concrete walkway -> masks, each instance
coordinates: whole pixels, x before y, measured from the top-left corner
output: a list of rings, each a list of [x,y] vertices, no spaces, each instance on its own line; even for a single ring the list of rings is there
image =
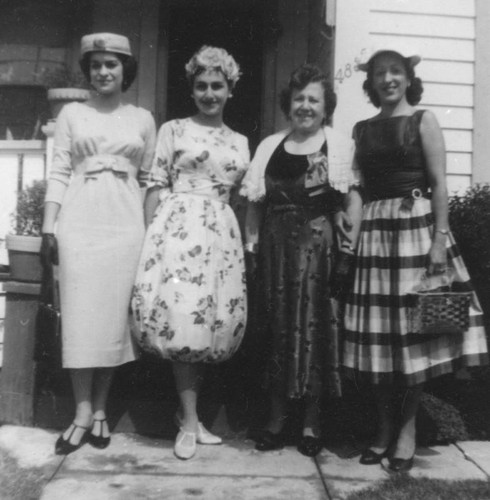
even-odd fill
[[[388,473],[380,466],[360,466],[355,450],[344,448],[324,450],[316,460],[305,457],[290,447],[277,452],[263,453],[255,451],[251,441],[228,441],[220,446],[199,446],[196,456],[188,461],[179,461],[173,456],[172,442],[159,439],[150,439],[135,434],[117,433],[113,435],[111,444],[106,450],[97,450],[88,445],[64,458],[52,454],[57,433],[40,429],[4,425],[0,429],[0,449],[16,460],[20,468],[41,470],[46,482],[41,500],[182,500],[275,500],[280,499],[297,500],[329,500],[346,498],[349,493],[369,486],[388,477]],[[411,475],[450,480],[471,479],[490,480],[490,442],[463,442],[452,445],[418,449]]]

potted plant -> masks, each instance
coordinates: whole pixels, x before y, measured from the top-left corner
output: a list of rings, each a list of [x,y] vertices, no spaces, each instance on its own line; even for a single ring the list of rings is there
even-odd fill
[[[77,101],[82,102],[86,100],[90,97],[90,92],[88,89],[88,85],[83,74],[79,71],[71,71],[64,65],[53,70],[49,69],[43,72],[42,79],[44,86],[48,89],[47,94],[47,98],[50,104],[52,117],[55,120],[63,106],[69,102]]]
[[[40,260],[41,234],[44,203],[47,184],[46,180],[37,180],[18,193],[16,210],[12,215],[12,221],[15,234],[6,234],[6,245],[9,257],[10,273],[10,279],[17,281],[34,282],[41,282],[42,270]]]

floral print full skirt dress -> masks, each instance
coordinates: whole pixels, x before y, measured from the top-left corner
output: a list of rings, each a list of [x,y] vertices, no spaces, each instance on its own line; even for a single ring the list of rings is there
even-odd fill
[[[228,203],[230,191],[240,180],[248,163],[248,146],[245,138],[225,127],[220,128],[204,127],[190,119],[168,122],[160,129],[152,177],[161,188],[160,203],[148,228],[135,285],[132,302],[139,344],[145,350],[174,361],[216,363],[230,358],[239,347],[245,330],[247,309],[245,270],[241,234],[235,214]]]

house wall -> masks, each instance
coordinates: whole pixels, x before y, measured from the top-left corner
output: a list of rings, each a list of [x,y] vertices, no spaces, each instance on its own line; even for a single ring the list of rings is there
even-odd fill
[[[488,160],[490,156],[490,141],[488,140],[490,128],[490,15],[490,2],[487,0],[476,0],[476,32],[475,55],[475,80],[474,103],[474,123],[473,146],[473,183],[477,183],[490,182],[490,170],[488,167]]]
[[[447,156],[448,187],[450,192],[465,190],[473,182],[473,153],[475,129],[475,72],[476,2],[472,0],[392,0],[343,0],[337,2],[335,69],[335,85],[340,98],[335,124],[348,133],[355,122],[376,113],[376,109],[368,103],[361,89],[365,74],[356,70],[355,63],[366,58],[376,48],[402,43],[413,47],[413,52],[421,55],[423,59],[416,69],[417,76],[421,76],[424,86],[424,92],[420,106],[432,110],[440,122],[446,142]],[[490,173],[476,169],[479,180],[490,181]]]

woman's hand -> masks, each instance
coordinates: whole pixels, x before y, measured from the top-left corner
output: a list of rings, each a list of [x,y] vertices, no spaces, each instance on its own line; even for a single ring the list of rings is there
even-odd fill
[[[41,263],[44,269],[49,269],[53,265],[59,265],[58,246],[56,238],[53,233],[42,233],[42,239],[40,253],[41,259]]]
[[[330,279],[331,296],[337,299],[343,300],[352,287],[355,273],[355,258],[354,254],[341,251],[339,251],[336,260]]]
[[[441,274],[445,272],[447,267],[447,255],[446,244],[445,240],[446,236],[437,234],[432,243],[428,256],[428,261],[427,271],[429,275],[437,274]]]
[[[258,264],[258,257],[257,253],[253,252],[245,251],[245,264],[247,280],[249,284],[255,280],[257,272]]]
[[[353,223],[351,217],[345,211],[341,210],[334,214],[334,224],[339,236],[341,240],[346,240],[350,243],[352,243],[350,233],[353,227]]]

